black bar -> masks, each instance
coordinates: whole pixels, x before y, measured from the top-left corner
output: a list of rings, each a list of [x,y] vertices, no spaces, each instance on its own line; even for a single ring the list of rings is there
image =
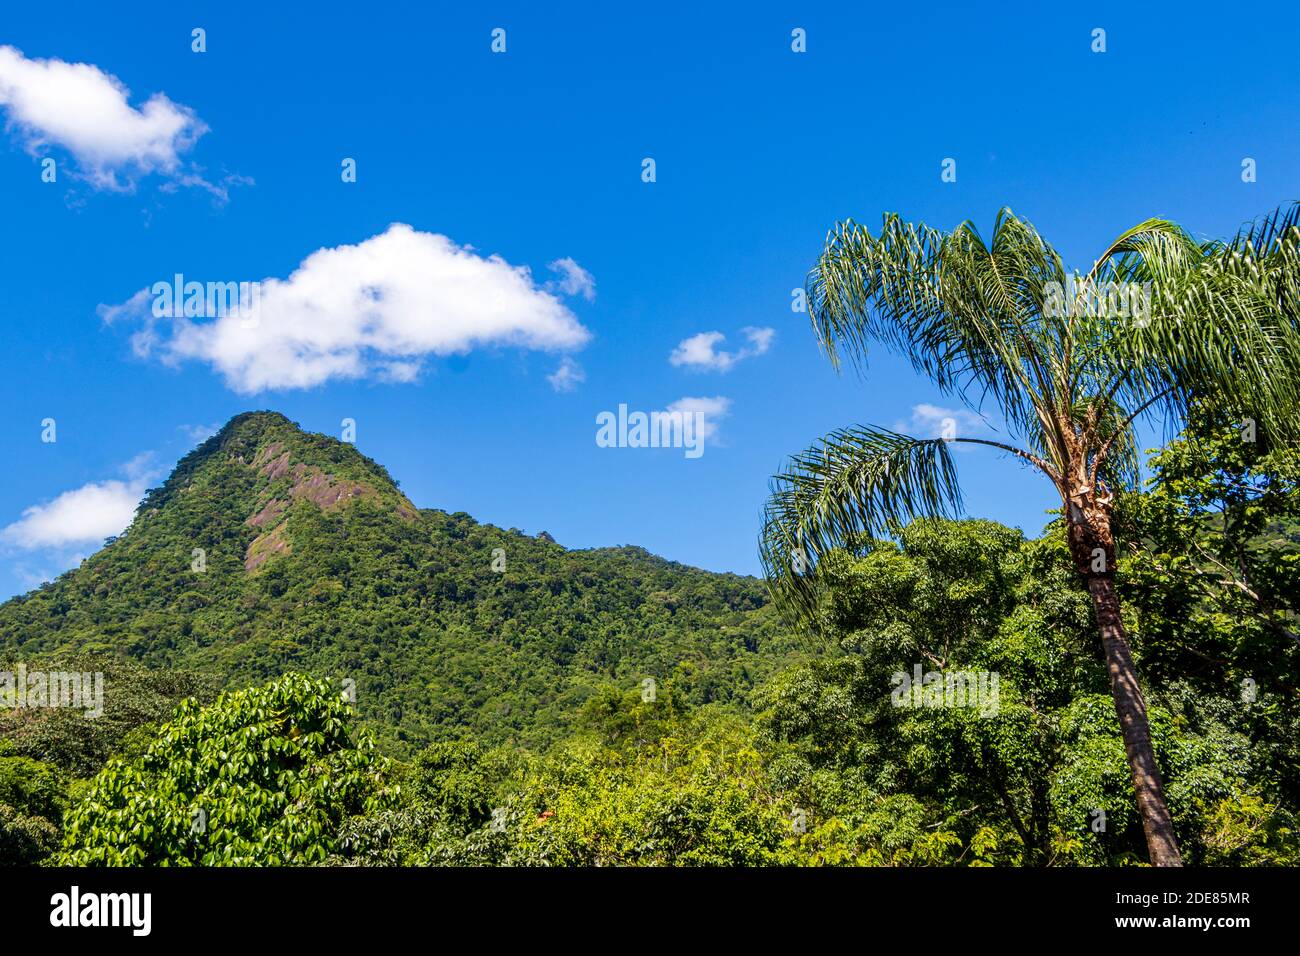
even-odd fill
[[[515,937],[535,947],[567,938],[614,942],[698,926],[712,933],[762,936],[788,922],[790,930],[821,936],[839,925],[861,940],[925,938],[934,933],[958,933],[961,939],[1009,939],[1074,941],[1081,938],[1180,937],[1195,933],[1224,943],[1258,931],[1275,934],[1296,924],[1294,898],[1300,872],[1293,869],[1210,870],[1098,869],[1086,870],[960,869],[719,870],[655,869],[380,869],[374,868],[109,870],[37,869],[0,871],[1,932],[7,944],[31,937],[173,943],[372,942],[393,934],[421,934],[436,926],[443,941]],[[82,903],[91,894],[149,893],[149,934],[135,937],[132,927],[51,926],[55,894],[70,895],[75,885]],[[1186,920],[1247,920],[1243,925],[1188,926]],[[1117,925],[1117,919],[1154,919],[1154,926]]]

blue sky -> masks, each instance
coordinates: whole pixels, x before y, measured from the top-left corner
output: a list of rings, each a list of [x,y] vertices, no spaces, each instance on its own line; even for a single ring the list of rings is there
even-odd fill
[[[130,14],[101,3],[14,6],[0,30],[0,197],[7,227],[0,236],[6,374],[0,378],[7,458],[0,487],[0,594],[20,593],[91,553],[116,514],[211,428],[243,410],[276,408],[310,429],[338,435],[343,418],[355,419],[357,447],[386,465],[415,502],[554,537],[570,548],[636,543],[673,559],[712,569],[757,572],[756,540],[768,479],[786,457],[833,427],[858,423],[929,427],[924,407],[955,404],[879,351],[865,381],[832,372],[790,301],[834,222],[850,216],[873,225],[886,210],[948,228],[970,217],[986,230],[1002,204],[1030,218],[1073,265],[1085,267],[1115,234],[1152,214],[1176,219],[1198,234],[1219,235],[1299,194],[1295,5],[1006,4],[985,12],[926,5],[747,4],[728,13],[697,4],[628,8],[497,4],[471,11],[374,4],[289,13],[272,4],[132,4]],[[196,281],[272,281],[254,346],[197,318],[184,331],[131,298],[179,272]],[[1053,501],[1049,487],[1005,458],[980,450],[959,456],[968,512],[1038,532]],[[618,407],[654,411],[691,398],[714,410],[705,454],[693,461],[674,449],[597,448],[595,415]],[[713,367],[670,360],[686,341]],[[941,182],[943,159],[957,160],[957,182]],[[1106,53],[1091,52],[1093,28],[1106,30]],[[1242,183],[1243,158],[1256,160],[1257,182]],[[793,29],[806,30],[807,53],[791,51]],[[193,28],[206,30],[206,52],[192,52]],[[491,52],[493,29],[505,29],[506,52]],[[56,420],[57,442],[41,441],[45,418]],[[656,182],[641,181],[644,158],[654,158]],[[356,160],[356,182],[343,182],[343,159]],[[44,158],[55,160],[56,182],[43,182]],[[372,315],[353,307],[373,289]]]

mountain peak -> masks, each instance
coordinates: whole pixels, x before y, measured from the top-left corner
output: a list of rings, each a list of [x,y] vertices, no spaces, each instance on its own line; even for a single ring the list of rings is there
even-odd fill
[[[676,679],[691,683],[695,701],[719,701],[715,691],[739,673],[753,675],[777,658],[771,642],[782,640],[759,581],[682,567],[637,548],[568,551],[547,539],[477,522],[469,514],[414,509],[385,470],[345,441],[307,431],[275,411],[241,413],[182,459],[164,483],[147,494],[130,529],[51,584],[0,606],[0,650],[25,654],[85,653],[126,654],[160,667],[211,669],[236,687],[288,669],[356,681],[360,709],[394,749],[471,732],[493,742],[553,739],[598,687],[611,680]]]
[[[166,482],[148,492],[137,510],[137,524],[147,524],[206,505],[220,505],[221,513],[240,515],[243,526],[256,532],[244,551],[244,568],[252,572],[275,556],[293,550],[288,520],[296,505],[330,514],[365,501],[408,522],[415,520],[418,511],[402,493],[385,468],[359,452],[352,444],[326,435],[304,431],[298,423],[275,411],[255,411],[238,414],[216,433],[180,460]]]

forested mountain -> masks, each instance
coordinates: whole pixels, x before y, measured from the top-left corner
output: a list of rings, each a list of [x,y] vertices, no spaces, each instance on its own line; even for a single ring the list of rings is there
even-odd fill
[[[44,659],[69,653],[131,657],[146,665],[218,674],[224,686],[241,687],[296,669],[353,690],[359,713],[387,750],[402,754],[437,739],[470,734],[482,742],[543,746],[562,736],[576,710],[602,683],[634,687],[649,678],[672,685],[687,703],[742,702],[752,687],[795,654],[798,644],[779,630],[758,579],[691,569],[632,547],[569,551],[551,539],[477,523],[470,515],[415,508],[384,468],[342,441],[303,431],[277,412],[243,413],[181,460],[165,483],[146,494],[128,531],[58,580],[0,606],[0,658]]]
[[[130,530],[62,579],[0,607],[0,662],[105,672],[104,714],[93,720],[68,707],[0,708],[0,864],[62,864],[879,865],[1120,865],[1144,861],[1144,837],[1088,600],[1058,521],[1035,540],[988,520],[921,519],[884,538],[861,537],[822,561],[816,631],[798,639],[778,623],[756,580],[683,568],[633,548],[569,551],[551,541],[412,506],[382,468],[342,442],[304,433],[278,414],[244,414],[180,462],[167,483],[147,495]],[[1293,864],[1300,856],[1297,664],[1297,464],[1291,451],[1241,443],[1234,415],[1198,411],[1184,434],[1152,458],[1153,484],[1119,501],[1117,581],[1145,681],[1155,749],[1184,856],[1193,865]]]

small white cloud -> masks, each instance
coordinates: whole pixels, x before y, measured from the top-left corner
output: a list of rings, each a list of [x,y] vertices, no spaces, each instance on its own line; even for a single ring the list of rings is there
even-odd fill
[[[919,438],[946,438],[965,437],[990,430],[987,421],[980,416],[966,409],[952,409],[925,403],[912,406],[910,422],[895,422],[895,431],[910,434]]]
[[[141,289],[124,302],[116,305],[99,304],[96,312],[104,322],[110,325],[122,320],[134,320],[149,316],[153,297],[148,289]],[[145,331],[152,333],[152,326],[136,334],[135,338],[137,351],[142,347],[151,347],[158,341],[155,334],[146,342],[140,341]]]
[[[697,334],[682,341],[670,355],[670,363],[676,366],[686,365],[704,368],[717,368],[722,362],[721,356],[714,350],[716,345],[726,339],[721,332],[714,331]],[[725,364],[730,367],[729,355]]]
[[[577,386],[586,380],[585,373],[579,364],[571,358],[566,356],[554,373],[546,377],[556,392],[573,392]]]
[[[768,327],[745,327],[742,332],[750,342],[750,355],[762,355],[768,351],[775,336],[775,329]]]
[[[670,354],[670,363],[675,366],[685,366],[696,370],[729,371],[741,361],[764,354],[769,350],[775,335],[775,329],[764,327],[747,327],[741,330],[749,344],[734,352],[722,351],[717,348],[726,338],[723,333],[716,331],[699,333],[684,340]]]
[[[85,557],[80,555],[72,555],[62,567],[36,566],[22,562],[15,563],[12,567],[12,574],[29,590],[34,589],[52,580],[64,571],[79,564]]]
[[[407,384],[418,380],[422,367],[422,363],[418,361],[390,361],[376,363],[376,377],[381,381],[394,384]]]
[[[212,187],[193,169],[186,169],[180,157],[209,129],[190,108],[175,103],[162,93],[155,93],[138,108],[129,105],[130,90],[116,77],[88,63],[69,63],[56,59],[29,59],[13,46],[0,46],[0,106],[7,112],[9,129],[17,134],[29,154],[40,155],[51,145],[67,151],[77,161],[80,175],[97,189],[131,191],[140,177],[161,173],[180,185],[200,185],[222,195],[224,187]]]
[[[714,397],[684,397],[667,405],[667,411],[691,414],[698,412],[703,415],[703,426],[699,432],[701,439],[712,440],[716,438],[720,419],[729,415],[732,402],[729,398],[718,396]]]
[[[0,531],[0,542],[23,549],[58,548],[98,541],[118,534],[130,524],[136,507],[146,488],[146,482],[137,479],[129,481],[113,480],[89,484],[63,493],[48,503],[27,508],[20,519]]]
[[[125,462],[119,470],[126,478],[87,483],[79,488],[64,492],[48,502],[24,509],[21,518],[0,531],[0,543],[23,550],[62,549],[91,543],[98,544],[105,538],[119,534],[131,524],[136,507],[151,483],[163,473],[154,466],[154,452],[146,451]]]
[[[157,475],[157,470],[152,467],[154,456],[153,451],[145,451],[135,456],[124,464],[120,470],[130,481],[147,480]]]
[[[420,232],[408,225],[394,224],[382,233],[358,244],[319,249],[307,257],[287,279],[261,279],[248,303],[215,318],[194,322],[194,317],[154,316],[152,288],[139,291],[121,305],[99,307],[100,315],[109,323],[130,319],[142,323],[131,341],[138,356],[158,355],[166,365],[195,360],[209,363],[234,391],[250,394],[272,389],[306,389],[337,379],[373,378],[404,383],[416,379],[424,356],[464,354],[480,347],[511,346],[552,352],[581,348],[592,335],[554,294],[536,285],[527,267],[512,265],[497,255],[482,256],[440,234]]]
[[[557,288],[567,296],[581,295],[588,303],[595,300],[595,282],[593,276],[570,257],[564,257],[548,264],[548,268],[562,274],[562,278],[548,283],[548,288]]]
[[[220,425],[216,423],[208,425],[182,425],[178,427],[186,436],[192,444],[198,444],[217,434],[220,429]]]

